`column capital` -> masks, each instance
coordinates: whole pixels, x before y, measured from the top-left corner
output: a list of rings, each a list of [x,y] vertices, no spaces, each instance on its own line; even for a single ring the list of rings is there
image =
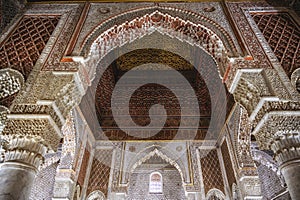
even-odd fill
[[[43,160],[43,155],[46,153],[47,149],[45,145],[43,143],[41,138],[39,137],[27,136],[21,137],[23,136],[12,136],[10,137],[4,137],[4,140],[8,141],[7,142],[5,146],[4,144],[5,154],[5,164],[12,163],[10,162],[17,163],[15,162],[21,163],[24,165],[28,165],[29,169],[31,167],[33,167],[36,171],[41,164]]]
[[[284,167],[285,164],[296,161],[300,162],[300,140],[299,133],[293,133],[295,134],[290,134],[282,135],[276,138],[272,141],[271,142],[270,146],[274,153],[275,153],[274,158],[278,163],[279,165],[283,165],[280,167]]]
[[[5,127],[1,134],[1,139],[6,141],[4,146],[5,154],[4,162],[17,162],[21,163],[26,164],[35,168],[39,167],[43,160],[43,156],[50,151],[56,150],[59,144],[62,135],[60,131],[50,116],[46,115],[18,114],[8,114]]]

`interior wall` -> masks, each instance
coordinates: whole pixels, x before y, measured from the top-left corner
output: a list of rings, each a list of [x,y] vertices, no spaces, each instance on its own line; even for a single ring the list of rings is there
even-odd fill
[[[183,200],[187,199],[185,195],[181,177],[178,171],[175,167],[168,166],[162,169],[156,170],[153,169],[153,166],[149,165],[142,166],[135,169],[131,176],[129,184],[127,200],[142,200],[140,199],[147,200],[166,199],[179,200]],[[149,186],[150,174],[155,171],[160,172],[163,178],[163,194],[149,194]]]

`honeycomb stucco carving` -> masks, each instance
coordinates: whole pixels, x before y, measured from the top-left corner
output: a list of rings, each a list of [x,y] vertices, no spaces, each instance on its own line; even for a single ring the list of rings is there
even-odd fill
[[[15,93],[16,93],[23,87],[24,83],[24,78],[22,74],[15,70],[7,68],[0,70],[0,99],[2,99]]]

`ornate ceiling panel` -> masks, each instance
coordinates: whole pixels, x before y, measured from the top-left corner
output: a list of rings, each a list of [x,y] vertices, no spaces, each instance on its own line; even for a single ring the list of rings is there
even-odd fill
[[[177,70],[191,70],[194,68],[191,64],[181,57],[173,53],[167,51],[163,51],[158,49],[139,49],[134,51],[133,51],[126,54],[118,58],[116,62],[117,67],[119,70],[126,71],[130,70],[136,66],[137,66],[148,63],[161,63],[169,66]],[[158,65],[151,66],[150,67],[146,69],[151,70],[157,70],[157,66]],[[160,68],[158,70],[165,70],[168,68]]]
[[[116,59],[108,69],[104,73],[98,85],[96,93],[96,109],[99,122],[107,137],[111,139],[135,139],[148,138],[149,131],[146,127],[144,133],[141,138],[129,136],[124,132],[120,130],[114,119],[112,112],[111,103],[112,93],[114,89],[114,84],[128,71],[138,66],[150,63],[136,76],[132,76],[127,80],[127,84],[121,86],[121,92],[120,96],[128,96],[128,87],[137,84],[137,80],[145,77],[152,73],[157,73],[156,76],[161,76],[170,84],[175,88],[180,89],[184,83],[180,81],[175,77],[170,76],[168,69],[162,66],[168,66],[174,68],[180,72],[190,84],[195,92],[198,101],[193,103],[199,104],[201,115],[193,115],[194,112],[192,104],[192,99],[194,94],[190,94],[189,91],[183,91],[183,99],[189,107],[181,107],[175,94],[168,87],[153,83],[144,85],[140,87],[134,92],[130,98],[129,106],[129,110],[132,120],[138,125],[142,127],[150,124],[151,120],[149,116],[149,109],[156,104],[163,105],[166,110],[166,121],[162,130],[156,135],[148,139],[165,139],[169,140],[173,139],[177,132],[179,126],[187,129],[188,136],[191,127],[191,123],[200,117],[200,121],[198,125],[199,133],[196,137],[196,139],[203,139],[210,123],[211,107],[210,95],[207,87],[204,81],[191,64],[181,57],[173,53],[167,51],[155,49],[139,49],[128,53]],[[189,123],[185,123],[181,122],[182,112],[183,109],[190,110]],[[128,119],[124,116],[123,123],[129,123]],[[151,63],[160,63],[165,65],[155,65],[152,67]],[[122,101],[115,102],[121,107]],[[194,139],[193,137],[188,139]]]

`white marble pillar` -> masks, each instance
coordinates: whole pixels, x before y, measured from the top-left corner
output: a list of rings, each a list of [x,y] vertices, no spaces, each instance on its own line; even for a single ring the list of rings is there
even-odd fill
[[[293,200],[297,200],[300,199],[300,159],[299,159],[292,161],[284,164],[284,165],[281,166],[281,171],[285,179],[288,189]]]
[[[7,146],[5,146],[6,153],[5,154],[5,161],[0,166],[0,200],[27,200],[29,197],[31,188],[39,165],[41,164],[43,157],[42,155],[45,153],[46,149],[42,142],[38,141],[36,138],[28,136],[24,137],[15,137],[15,136],[8,139],[9,142]]]
[[[299,200],[300,198],[300,137],[299,133],[297,133],[293,135],[288,135],[282,136],[279,138],[277,138],[271,143],[271,147],[275,154],[275,159],[278,163],[280,166],[281,173],[282,173],[288,188],[288,190],[292,199],[293,200]]]
[[[29,198],[30,192],[31,187],[36,174],[36,168],[33,167],[19,162],[4,162],[0,167],[0,200],[25,200]]]

